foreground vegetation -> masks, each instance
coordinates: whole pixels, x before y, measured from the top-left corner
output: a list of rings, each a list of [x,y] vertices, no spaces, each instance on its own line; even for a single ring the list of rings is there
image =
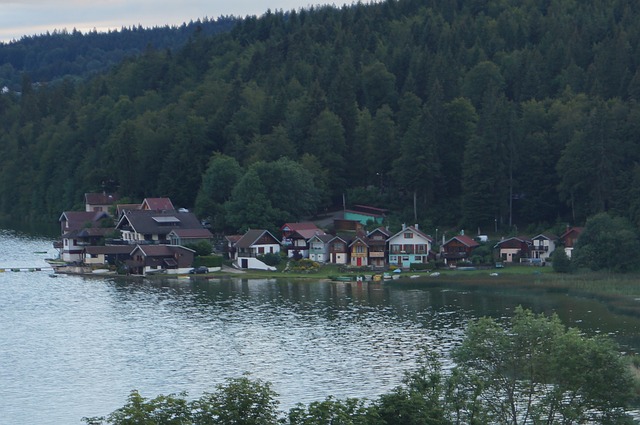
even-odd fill
[[[248,376],[229,380],[197,399],[189,401],[186,394],[161,395],[148,400],[136,391],[132,391],[126,404],[104,418],[84,418],[87,424],[141,425],[154,424],[318,425],[323,424],[348,425],[384,425],[523,424],[528,423],[553,425],[586,423],[611,424],[632,424],[628,410],[637,393],[629,362],[621,356],[613,342],[605,337],[585,337],[575,329],[564,327],[556,316],[546,317],[518,308],[510,323],[503,324],[488,318],[479,319],[468,327],[464,341],[452,352],[456,366],[448,373],[443,372],[439,359],[427,351],[418,369],[406,376],[402,385],[374,400],[354,399],[338,400],[331,397],[308,405],[299,404],[285,413],[278,410],[277,395],[267,381],[253,380]]]

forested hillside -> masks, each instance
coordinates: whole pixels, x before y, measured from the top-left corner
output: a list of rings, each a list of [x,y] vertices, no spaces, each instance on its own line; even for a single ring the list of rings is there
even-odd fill
[[[66,78],[81,79],[106,70],[122,61],[126,57],[136,56],[151,46],[157,49],[175,49],[181,47],[195,34],[213,35],[230,30],[238,19],[231,17],[221,17],[215,20],[207,18],[186,23],[178,27],[167,26],[150,28],[134,27],[124,27],[119,30],[102,33],[95,31],[83,33],[74,29],[70,32],[63,30],[36,36],[27,36],[9,43],[0,43],[0,88],[4,87],[16,91],[20,90],[23,73],[28,73],[32,82],[50,82]]]
[[[80,203],[84,192],[106,189],[137,200],[147,196],[170,196],[176,206],[195,207],[200,215],[210,217],[217,231],[277,225],[343,203],[366,203],[391,209],[395,219],[424,225],[464,226],[472,231],[513,225],[545,227],[557,222],[582,224],[586,218],[602,210],[622,215],[640,225],[640,73],[640,3],[632,0],[528,0],[504,1],[400,0],[368,5],[268,13],[258,18],[245,18],[230,32],[213,36],[195,36],[179,51],[147,49],[139,58],[124,61],[117,68],[86,83],[63,83],[33,86],[25,79],[20,97],[11,93],[0,96],[0,214],[54,220],[60,212]]]

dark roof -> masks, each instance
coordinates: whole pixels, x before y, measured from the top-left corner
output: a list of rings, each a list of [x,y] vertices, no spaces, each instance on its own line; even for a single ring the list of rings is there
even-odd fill
[[[168,235],[172,230],[185,229],[205,229],[195,215],[189,212],[169,211],[141,210],[125,210],[116,227],[120,229],[124,223],[128,222],[134,231],[141,234],[149,234]]]
[[[273,236],[269,231],[262,229],[249,229],[235,244],[235,248],[248,248],[256,244],[256,243],[262,236],[266,234],[273,239],[274,244],[279,244],[278,239]]]
[[[59,219],[60,222],[64,221],[68,222],[66,228],[69,230],[75,230],[83,228],[88,223],[95,223],[99,221],[104,218],[108,218],[109,217],[107,213],[103,211],[96,212],[74,211],[67,211],[62,213]]]
[[[359,235],[355,237],[354,237],[352,241],[349,243],[349,247],[350,247],[359,241],[366,245],[367,246],[369,246],[369,242],[367,238],[360,235]]]
[[[579,235],[583,232],[584,228],[582,227],[571,227],[567,229],[560,237],[562,239],[566,238],[569,234],[574,233],[575,233],[578,235]]]
[[[558,239],[559,238],[555,235],[547,234],[541,234],[537,235],[531,239],[546,239],[551,240],[553,241]]]
[[[318,238],[321,241],[325,243],[327,243],[334,238],[334,235],[324,233],[322,234],[316,234],[312,236],[309,239],[309,241],[314,238]]]
[[[502,247],[500,246],[505,245],[509,247],[514,247],[513,243],[515,242],[516,244],[525,245],[531,245],[532,243],[530,240],[525,237],[509,237],[511,238],[504,239],[498,242],[494,247],[495,248]]]
[[[85,203],[92,205],[111,205],[115,203],[119,200],[119,196],[117,194],[103,193],[85,193]]]
[[[480,245],[479,243],[470,237],[466,235],[457,235],[447,240],[444,245],[448,245],[450,241],[457,240],[468,247],[472,248]]]
[[[73,238],[101,237],[103,237],[109,233],[113,232],[115,228],[109,227],[110,228],[97,227],[85,228],[87,227],[83,228],[72,230],[62,235],[62,238],[68,239]]]
[[[332,237],[331,238],[328,242],[332,242],[336,239],[338,239],[345,243],[346,244],[348,240],[348,238],[343,237],[339,235],[334,236],[332,235],[328,235]]]
[[[199,238],[206,239],[214,237],[208,229],[204,228],[198,229],[174,229],[169,233],[175,233],[178,237],[185,238]]]
[[[379,208],[371,206],[359,204],[355,204],[356,205],[353,205],[354,209],[358,211],[368,211],[379,214],[383,214],[387,212],[388,210],[383,208]]]
[[[371,231],[366,235],[369,236],[377,232],[381,233],[385,236],[388,237],[390,236],[390,232],[384,227],[379,227]]]
[[[233,244],[234,244],[239,240],[241,239],[243,235],[228,235],[224,237],[227,241]]]
[[[285,227],[286,228],[293,233],[297,233],[298,235],[306,240],[317,234],[326,234],[312,222],[301,222],[297,223],[285,223],[281,228],[282,231],[285,231]]]
[[[280,228],[283,229],[286,227],[293,231],[304,230],[314,229],[318,229],[318,228],[315,223],[311,222],[298,222],[294,223],[286,223]]]

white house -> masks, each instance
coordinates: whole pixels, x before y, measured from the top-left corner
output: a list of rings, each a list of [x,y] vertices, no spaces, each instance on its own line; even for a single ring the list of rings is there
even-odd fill
[[[554,251],[556,247],[556,243],[557,237],[549,235],[544,234],[540,234],[532,238],[531,259],[539,259],[542,261],[548,261],[551,255]]]
[[[394,265],[404,268],[409,268],[412,263],[427,263],[429,254],[431,250],[433,242],[432,238],[419,230],[418,223],[414,226],[406,226],[403,224],[402,230],[392,236],[387,240],[389,248],[389,265]]]
[[[230,253],[230,257],[234,262],[237,267],[244,269],[252,269],[275,270],[275,268],[267,265],[258,259],[257,257],[267,254],[278,254],[280,251],[280,241],[267,230],[259,229],[252,229],[248,231],[233,244],[233,249]]]

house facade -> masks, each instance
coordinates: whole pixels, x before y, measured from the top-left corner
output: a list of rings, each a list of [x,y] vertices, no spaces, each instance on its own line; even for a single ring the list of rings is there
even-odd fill
[[[533,259],[539,260],[543,262],[548,261],[554,251],[556,247],[556,243],[557,237],[555,236],[543,234],[540,234],[532,238],[531,257]]]
[[[339,236],[333,236],[328,243],[328,262],[335,264],[346,265],[348,262],[348,244],[346,240]]]
[[[119,199],[118,195],[109,193],[102,192],[104,193],[85,193],[85,212],[103,212],[110,213],[110,208],[116,204]]]
[[[282,248],[286,251],[289,258],[309,258],[309,240],[315,235],[327,234],[311,222],[297,222],[295,223],[286,223],[281,227],[282,237]]]
[[[257,257],[267,254],[278,254],[281,248],[280,241],[268,231],[263,229],[252,229],[248,231],[234,243],[234,251],[232,259],[237,267],[243,269],[255,269],[272,270],[274,268],[263,263]]]
[[[441,248],[441,257],[447,265],[454,266],[459,262],[470,260],[473,250],[480,245],[478,242],[466,235],[457,235],[444,242]]]
[[[182,212],[174,210],[165,211],[153,210],[124,210],[120,219],[116,225],[116,229],[121,230],[122,238],[125,242],[133,245],[138,244],[170,244],[170,239],[169,235],[172,231],[185,230],[206,230],[194,214],[189,212]]]
[[[571,258],[574,247],[580,235],[584,229],[583,227],[570,227],[559,237],[564,247],[565,252],[568,258]]]
[[[505,239],[497,243],[493,248],[498,250],[498,256],[501,262],[510,263],[519,262],[525,259],[529,259],[532,245],[531,241],[525,238],[519,237],[510,237],[512,238]]]
[[[309,250],[309,259],[321,263],[325,263],[329,262],[329,241],[333,239],[333,235],[324,234],[319,235],[315,235],[310,238],[308,242]]]
[[[403,229],[388,239],[389,259],[389,265],[393,265],[403,268],[409,268],[412,263],[427,263],[433,242],[432,238],[419,230],[418,225],[412,226],[408,226],[403,225]]]
[[[128,245],[113,245],[109,246],[87,246],[84,250],[84,256],[83,263],[89,265],[107,265],[116,266],[121,263],[124,263],[132,258],[131,257],[132,247]]]
[[[166,272],[170,274],[185,273],[190,269],[194,259],[195,253],[193,250],[180,246],[166,245],[136,245],[130,255],[132,259],[125,261],[130,273],[138,275],[145,275],[163,272]]]
[[[350,265],[358,267],[364,267],[369,265],[368,258],[369,260],[369,247],[367,239],[364,235],[360,235],[355,237],[349,245],[349,249]]]
[[[111,221],[107,213],[103,211],[68,211],[62,213],[59,219],[61,230],[61,239],[60,244],[56,246],[60,253],[60,257],[63,261],[71,263],[76,262],[82,262],[84,255],[84,248],[89,245],[96,244],[103,238],[105,234],[113,230],[114,228],[104,227],[103,220],[107,220]]]
[[[383,268],[387,265],[387,240],[391,235],[384,227],[380,227],[371,231],[367,234],[367,238],[369,247],[369,257],[368,264],[374,267]]]
[[[168,237],[169,243],[172,245],[182,245],[197,244],[201,242],[212,243],[213,241],[213,235],[209,229],[203,228],[191,229],[174,229],[169,232]]]

